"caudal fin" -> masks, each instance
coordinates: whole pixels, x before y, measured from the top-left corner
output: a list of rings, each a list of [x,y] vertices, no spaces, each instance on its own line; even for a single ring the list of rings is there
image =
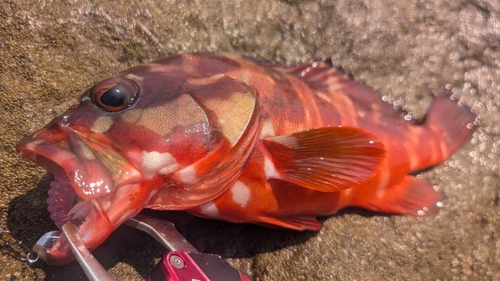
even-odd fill
[[[379,212],[382,212],[394,214],[406,214],[416,216],[424,216],[436,213],[442,205],[443,194],[434,188],[429,182],[410,176],[406,176],[398,183],[388,187],[376,195],[376,198],[356,205],[360,207]]]
[[[440,146],[442,147],[443,158],[447,158],[453,154],[463,143],[469,139],[477,128],[477,119],[475,114],[471,112],[470,108],[459,103],[457,98],[453,95],[451,91],[443,89],[439,92],[433,101],[429,109],[424,125],[441,135],[444,146]]]

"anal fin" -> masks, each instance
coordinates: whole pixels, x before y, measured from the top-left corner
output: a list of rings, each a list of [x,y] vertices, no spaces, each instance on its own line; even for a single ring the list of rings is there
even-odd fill
[[[307,230],[312,231],[316,231],[321,229],[322,225],[315,217],[311,216],[264,216],[259,218],[259,222],[269,227],[276,227],[290,229],[300,231],[305,231]]]
[[[377,193],[377,198],[368,201],[360,204],[356,204],[356,206],[368,209],[374,211],[395,214],[407,214],[415,216],[424,216],[431,215],[439,211],[440,205],[439,203],[443,200],[443,194],[435,189],[429,182],[410,176],[405,176],[401,182],[389,187],[382,191]]]

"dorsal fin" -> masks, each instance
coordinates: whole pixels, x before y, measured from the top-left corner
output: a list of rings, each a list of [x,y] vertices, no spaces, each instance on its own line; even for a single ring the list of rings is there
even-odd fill
[[[311,88],[326,92],[330,95],[334,95],[340,93],[347,96],[360,107],[370,107],[374,104],[379,104],[378,109],[388,113],[387,117],[401,120],[401,117],[409,114],[399,107],[395,106],[380,99],[380,96],[370,88],[356,81],[352,75],[339,66],[334,66],[331,59],[319,59],[314,61],[304,63],[294,66],[287,66],[283,64],[266,62],[260,63],[268,68],[281,71],[293,76],[307,83]],[[416,119],[411,121],[416,123]]]
[[[330,58],[325,60],[316,60],[312,62],[308,62],[301,64],[289,69],[287,73],[296,77],[302,80],[307,83],[311,86],[317,88],[327,88],[329,83],[336,80],[354,81],[351,75],[346,73],[342,67],[338,66],[334,66]]]
[[[291,66],[285,64],[255,59],[251,59],[253,62],[265,67],[265,68],[277,70],[288,74],[298,78],[315,88],[326,88],[333,79],[339,79],[347,81],[354,81],[352,75],[346,73],[342,67],[333,65],[331,59],[319,59]]]
[[[319,59],[291,66],[286,64],[246,57],[245,58],[255,63],[268,69],[272,69],[280,71],[296,77],[315,87],[324,87],[328,84],[326,80],[328,77],[345,76],[344,78],[351,79],[352,81],[352,77],[344,71],[342,67],[338,66],[333,66],[331,59]]]

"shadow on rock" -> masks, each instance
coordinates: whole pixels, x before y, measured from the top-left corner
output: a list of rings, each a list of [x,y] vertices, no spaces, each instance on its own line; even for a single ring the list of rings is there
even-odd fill
[[[40,236],[44,233],[56,229],[56,227],[50,218],[50,214],[47,210],[48,204],[45,202],[48,196],[47,192],[53,179],[51,175],[45,175],[35,188],[11,200],[8,208],[7,227],[10,231],[12,236],[29,246],[34,245]]]
[[[272,229],[250,224],[236,224],[219,221],[198,218],[182,212],[144,210],[143,213],[172,221],[181,233],[201,252],[216,254],[226,258],[248,258],[260,253],[271,252],[283,248],[303,243],[315,235],[315,232],[298,232],[286,230]],[[163,246],[147,234],[127,226],[119,226],[101,246],[92,252],[95,258],[107,269],[113,268],[119,263],[126,263],[133,267],[144,279],[166,251]],[[46,201],[53,176],[46,174],[38,184],[36,188],[12,200],[9,204],[7,226],[14,238],[22,241],[31,248],[44,233],[57,229],[50,217]],[[77,262],[73,262],[68,265],[59,267],[49,266],[39,260],[34,266],[41,268],[45,272],[46,280],[88,280]]]

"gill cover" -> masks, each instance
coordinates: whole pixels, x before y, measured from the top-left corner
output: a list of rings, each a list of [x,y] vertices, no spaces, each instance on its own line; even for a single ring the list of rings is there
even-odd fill
[[[230,187],[240,174],[243,166],[251,152],[258,134],[259,124],[256,89],[243,82],[230,78],[223,74],[217,74],[212,76],[200,78],[190,78],[180,87],[178,99],[171,104],[176,104],[182,103],[181,111],[190,112],[190,116],[202,113],[208,123],[210,138],[206,140],[212,144],[203,144],[199,147],[190,146],[190,153],[197,154],[196,150],[207,146],[212,148],[204,153],[203,157],[173,173],[172,178],[172,184],[163,187],[152,199],[147,207],[161,209],[177,210],[191,208],[215,199]],[[171,124],[172,131],[167,134],[167,138],[180,137],[175,131],[176,125]],[[199,126],[192,126],[184,129],[185,133],[194,130],[200,130]],[[184,159],[177,159],[180,163]],[[174,121],[181,122],[179,118]],[[179,122],[178,126],[184,126]],[[196,142],[196,140],[185,140],[190,141]]]

